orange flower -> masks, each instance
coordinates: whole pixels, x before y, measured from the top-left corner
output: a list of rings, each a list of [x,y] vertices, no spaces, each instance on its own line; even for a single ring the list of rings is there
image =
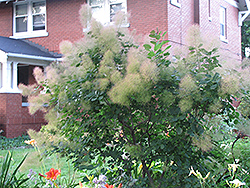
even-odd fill
[[[40,176],[49,180],[50,179],[51,180],[53,180],[51,179],[56,180],[57,176],[60,175],[61,172],[59,172],[61,171],[53,168],[52,167],[49,171],[49,172],[44,173],[48,176],[46,177],[43,175],[39,173]]]
[[[35,146],[33,145],[37,142],[33,139],[30,140],[26,141],[28,140],[23,141],[27,144],[31,144],[29,145]]]
[[[47,175],[47,179],[52,179],[56,180],[57,176],[60,175],[61,172],[59,172],[61,171],[53,168],[52,167],[49,171],[49,172],[44,173]]]
[[[122,183],[120,183],[118,187],[119,188],[123,187],[122,186]]]

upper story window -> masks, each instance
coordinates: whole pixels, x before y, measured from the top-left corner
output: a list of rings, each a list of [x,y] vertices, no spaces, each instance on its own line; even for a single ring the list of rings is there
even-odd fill
[[[112,23],[115,15],[118,11],[122,11],[126,13],[127,11],[127,0],[88,0],[88,4],[90,5],[92,10],[92,14],[95,19],[100,22],[104,25],[108,25],[108,24]]]
[[[226,22],[226,8],[222,7],[220,7],[220,39],[225,42],[227,42],[226,38],[227,40],[226,29],[227,31]]]
[[[208,17],[209,21],[212,21],[211,12],[211,0],[208,0]]]
[[[176,6],[180,8],[181,7],[180,0],[170,0],[170,2],[171,4]]]
[[[14,4],[13,29],[13,34],[15,38],[25,38],[34,37],[47,36],[46,27],[46,1],[44,0],[37,0],[31,1],[33,0],[28,0],[26,1],[21,1]]]

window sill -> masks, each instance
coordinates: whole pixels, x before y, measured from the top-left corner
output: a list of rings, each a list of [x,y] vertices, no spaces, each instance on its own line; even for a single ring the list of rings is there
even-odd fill
[[[121,27],[125,28],[129,28],[130,27],[130,23],[126,23],[128,24],[122,24]],[[85,33],[90,31],[90,27],[86,27],[88,28],[83,28],[83,32]],[[105,24],[102,26],[115,25],[112,23],[108,23],[110,24]]]
[[[29,107],[31,105],[27,102],[22,102],[22,107]],[[43,107],[48,107],[48,104],[43,104]]]
[[[228,43],[228,41],[224,36],[220,36],[220,40],[225,43]]]
[[[16,89],[10,88],[2,88],[4,87],[0,88],[0,93],[21,93],[21,92],[17,87]]]
[[[27,102],[22,102],[22,107],[28,107],[29,105],[29,103]]]
[[[180,3],[171,1],[170,3],[175,6],[179,8],[181,8],[181,4]]]
[[[9,38],[21,39],[30,38],[44,37],[48,36],[48,32],[36,32],[32,33],[21,33],[15,34]]]

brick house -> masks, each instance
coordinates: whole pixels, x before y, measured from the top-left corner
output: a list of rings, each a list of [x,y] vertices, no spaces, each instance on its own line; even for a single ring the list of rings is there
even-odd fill
[[[112,24],[112,19],[116,12],[120,10],[130,14],[130,18],[128,22],[124,27],[129,27],[130,30],[136,30],[138,34],[144,35],[157,28],[161,31],[168,31],[168,38],[173,47],[186,45],[185,37],[187,29],[194,24],[198,24],[203,34],[215,37],[221,42],[221,49],[228,53],[227,57],[238,62],[241,60],[241,25],[244,20],[247,19],[250,12],[249,0],[145,0],[0,0],[0,90],[0,129],[4,129],[4,135],[8,137],[15,137],[24,133],[27,129],[31,128],[39,130],[40,126],[45,123],[41,111],[33,115],[28,114],[27,106],[27,102],[21,95],[17,86],[19,83],[30,84],[34,83],[32,71],[35,66],[45,67],[53,61],[61,61],[61,55],[59,54],[59,45],[61,41],[66,40],[73,42],[85,36],[79,18],[79,9],[83,3],[89,3],[93,12],[93,16],[103,24]]]

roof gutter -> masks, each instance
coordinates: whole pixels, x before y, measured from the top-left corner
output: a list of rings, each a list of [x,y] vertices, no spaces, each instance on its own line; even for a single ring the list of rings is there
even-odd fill
[[[0,0],[0,4],[2,2],[6,2],[6,4],[10,1],[12,0]]]
[[[41,60],[46,61],[51,61],[49,62],[56,61],[62,61],[62,58],[55,58],[47,57],[39,56],[29,55],[23,54],[11,53],[7,53],[7,56],[10,57],[22,58],[29,59]]]
[[[231,0],[223,0],[225,1],[233,6],[237,8],[239,7],[239,3],[235,2],[237,1]]]

